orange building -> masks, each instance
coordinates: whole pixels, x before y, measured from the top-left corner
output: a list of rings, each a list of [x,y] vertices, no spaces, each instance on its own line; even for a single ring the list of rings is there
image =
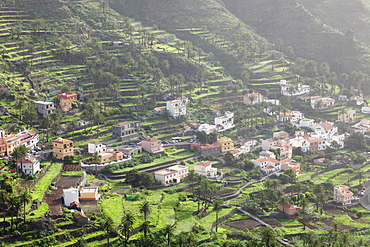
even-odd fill
[[[62,93],[57,95],[60,100],[59,102],[59,106],[60,106],[62,111],[65,112],[67,112],[71,110],[72,108],[72,101],[77,100],[77,94],[75,93]]]

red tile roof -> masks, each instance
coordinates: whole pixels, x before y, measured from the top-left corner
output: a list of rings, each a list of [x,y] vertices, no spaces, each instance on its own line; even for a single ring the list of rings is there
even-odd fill
[[[209,161],[203,161],[197,164],[194,165],[196,166],[202,166],[207,167],[212,165],[213,164]]]

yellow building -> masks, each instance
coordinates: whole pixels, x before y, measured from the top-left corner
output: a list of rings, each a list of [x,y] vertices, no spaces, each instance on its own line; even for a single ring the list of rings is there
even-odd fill
[[[5,137],[6,147],[6,151],[7,155],[11,155],[16,147],[20,146],[20,141],[15,135],[12,135]]]
[[[70,99],[60,99],[59,106],[60,104],[61,109],[63,112],[67,112],[71,110],[72,108],[72,100]]]
[[[342,111],[338,111],[338,121],[347,123],[350,122],[356,121],[356,110],[352,109],[345,109]]]
[[[74,154],[74,145],[73,141],[61,138],[62,137],[59,137],[52,142],[53,148],[53,156],[58,159],[64,159],[65,156],[72,155]]]
[[[117,151],[104,151],[98,155],[98,162],[99,164],[103,164],[108,162],[121,160],[125,158],[124,153]]]
[[[231,138],[225,137],[223,137],[217,140],[217,144],[221,145],[220,146],[220,151],[222,152],[226,152],[234,150],[234,146],[233,141]]]

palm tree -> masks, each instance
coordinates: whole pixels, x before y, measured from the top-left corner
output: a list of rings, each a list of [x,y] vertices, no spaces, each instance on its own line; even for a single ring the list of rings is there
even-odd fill
[[[264,242],[266,247],[275,246],[274,242],[276,241],[276,235],[274,231],[269,227],[264,227],[261,234],[261,241]]]
[[[249,99],[251,103],[249,104],[253,105],[254,101],[256,100],[256,96],[255,95],[251,95],[247,98]]]
[[[171,225],[169,224],[164,227],[163,232],[164,230],[164,235],[167,236],[167,244],[170,245],[171,236],[173,235],[174,227],[175,229],[176,221],[175,223]]]
[[[27,147],[23,146],[25,145],[19,145],[21,146],[16,147],[13,152],[13,155],[16,161],[20,161],[20,167],[22,170],[23,164],[23,158],[27,155],[28,151]],[[16,163],[16,168],[18,171],[18,166]]]
[[[24,215],[23,219],[25,225],[26,219],[26,204],[30,202],[31,202],[32,198],[32,196],[29,188],[23,188],[20,194],[19,193],[19,197],[23,204],[23,217]]]
[[[92,160],[95,164],[95,170],[96,176],[98,174],[97,165],[98,167],[99,156],[98,152],[95,152],[93,155]]]
[[[216,222],[215,220],[216,226],[216,233],[218,230],[218,225],[219,213],[222,209],[223,202],[222,199],[218,198],[214,201],[213,210],[214,211],[216,212]]]
[[[307,198],[305,197],[301,199],[300,204],[300,205],[304,211],[307,207],[309,202]]]
[[[147,236],[147,234],[150,230],[150,222],[148,221],[144,221],[141,226],[142,231],[143,229],[144,234],[144,238],[148,237]]]
[[[9,193],[5,190],[0,190],[0,199],[3,211],[3,224],[4,228],[3,231],[5,231],[6,227],[5,220],[6,222],[6,209],[8,205],[9,197]]]
[[[148,218],[150,213],[151,213],[150,203],[146,200],[145,201],[141,203],[139,210],[139,212],[143,214],[144,220],[145,221],[147,221]]]
[[[283,213],[285,213],[285,206],[290,204],[291,202],[290,198],[286,197],[287,196],[282,196],[278,202],[281,204],[282,204],[283,208]]]
[[[110,235],[114,228],[113,227],[113,220],[109,217],[103,217],[103,218],[100,225],[101,225],[101,228],[106,232],[107,238],[108,246],[110,245],[109,241],[110,239]]]
[[[14,213],[16,213],[17,217],[18,217],[19,208],[21,204],[19,198],[13,194],[9,198],[9,204],[11,216],[11,228],[9,229],[13,230],[14,217]]]
[[[79,127],[76,120],[74,120],[70,122],[69,127],[72,131],[72,137],[76,136],[75,135],[75,130]]]
[[[125,213],[122,219],[121,228],[122,228],[121,230],[123,233],[125,241],[125,246],[127,246],[130,236],[131,231],[134,223],[135,219],[134,215],[130,212],[126,212],[128,213]]]

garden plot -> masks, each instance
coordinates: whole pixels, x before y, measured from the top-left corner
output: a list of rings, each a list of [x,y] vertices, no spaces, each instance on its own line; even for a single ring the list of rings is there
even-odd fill
[[[237,228],[243,230],[247,229],[249,230],[253,228],[261,225],[262,224],[257,221],[252,219],[241,219],[243,220],[231,221],[227,222],[226,224],[232,227]]]
[[[50,191],[52,192],[47,194],[46,194],[43,201],[47,203],[49,206],[49,210],[51,215],[62,215],[63,213],[62,209],[63,201],[62,199],[63,195],[63,189],[67,189],[71,187],[76,187],[77,184],[80,179],[80,177],[74,177],[62,176],[58,182],[56,184],[57,190]]]

